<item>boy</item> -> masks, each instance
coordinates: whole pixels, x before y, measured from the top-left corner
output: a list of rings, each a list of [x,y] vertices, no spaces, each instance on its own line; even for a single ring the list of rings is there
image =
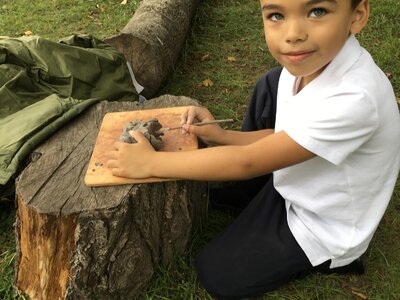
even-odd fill
[[[143,135],[137,132],[132,133],[138,144],[116,143],[108,165],[116,176],[143,178],[151,176],[200,180],[241,180],[264,176],[265,182],[258,193],[240,215],[223,233],[208,244],[197,257],[196,264],[199,280],[210,293],[221,299],[238,299],[270,291],[293,279],[301,277],[314,270],[343,267],[357,260],[366,250],[389,202],[400,167],[400,119],[392,87],[383,73],[375,64],[365,49],[361,48],[354,36],[366,25],[369,14],[369,0],[261,0],[265,37],[270,53],[284,68],[273,70],[260,80],[255,89],[244,124],[244,132],[224,130],[215,125],[197,127],[189,125],[195,122],[213,120],[209,110],[193,107],[182,116],[185,131],[196,135],[207,143],[224,146],[177,153],[155,152]],[[274,92],[274,83],[279,84]]]

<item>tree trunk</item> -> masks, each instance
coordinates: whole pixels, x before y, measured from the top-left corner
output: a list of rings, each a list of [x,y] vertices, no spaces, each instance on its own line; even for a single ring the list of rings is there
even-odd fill
[[[33,299],[133,299],[145,288],[152,277],[158,264],[168,264],[175,254],[183,253],[191,239],[191,233],[206,211],[207,186],[205,183],[188,181],[170,181],[159,183],[90,188],[84,185],[83,179],[103,116],[108,112],[134,110],[198,104],[194,100],[184,97],[177,97],[165,95],[142,104],[123,102],[102,102],[89,109],[54,135],[32,153],[29,164],[17,179],[16,188],[18,209],[16,226],[17,240],[16,286]]]
[[[104,40],[124,54],[126,59],[131,65],[136,79],[144,88],[142,94],[148,98],[154,97],[157,93],[161,85],[170,74],[179,56],[190,27],[191,20],[197,7],[199,0],[143,0],[132,18],[119,34]]]

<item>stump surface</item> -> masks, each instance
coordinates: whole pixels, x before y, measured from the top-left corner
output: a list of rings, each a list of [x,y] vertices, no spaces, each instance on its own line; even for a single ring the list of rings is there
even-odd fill
[[[196,100],[166,95],[141,104],[134,102],[102,102],[92,107],[49,139],[32,153],[29,164],[17,179],[16,188],[18,206],[16,231],[18,239],[16,273],[16,286],[34,299],[114,299],[135,298],[148,284],[158,264],[169,264],[174,254],[183,252],[190,241],[192,230],[205,213],[206,207],[207,187],[205,183],[186,181],[176,181],[160,183],[91,188],[84,185],[83,179],[103,116],[108,112],[134,110],[176,106],[197,105]]]

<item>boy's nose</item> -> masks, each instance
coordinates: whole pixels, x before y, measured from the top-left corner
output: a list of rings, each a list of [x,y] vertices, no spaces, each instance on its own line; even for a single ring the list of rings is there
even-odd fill
[[[307,32],[305,29],[304,24],[301,23],[303,22],[297,21],[292,21],[287,24],[286,36],[285,39],[287,43],[294,43],[303,42],[307,40],[308,36]]]

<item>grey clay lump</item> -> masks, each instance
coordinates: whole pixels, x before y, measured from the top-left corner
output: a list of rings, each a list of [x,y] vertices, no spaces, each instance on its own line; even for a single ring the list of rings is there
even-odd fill
[[[119,141],[127,143],[135,143],[137,142],[129,133],[130,130],[137,131],[141,131],[144,135],[149,141],[155,150],[160,150],[163,144],[162,139],[163,134],[160,130],[162,126],[156,118],[147,121],[139,120],[134,120],[125,125],[122,132],[121,136],[119,137]]]

